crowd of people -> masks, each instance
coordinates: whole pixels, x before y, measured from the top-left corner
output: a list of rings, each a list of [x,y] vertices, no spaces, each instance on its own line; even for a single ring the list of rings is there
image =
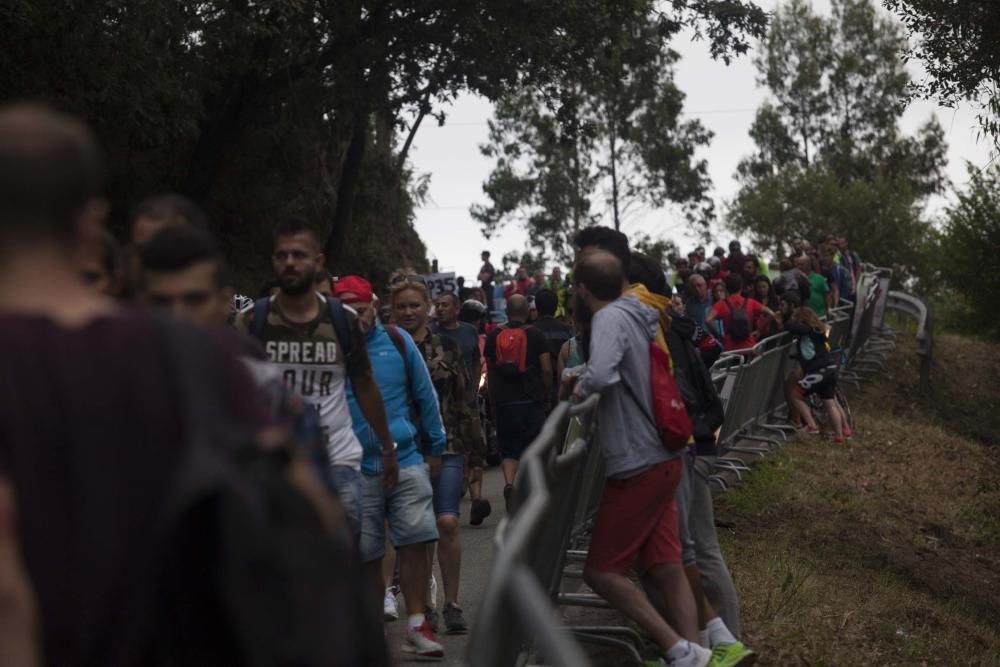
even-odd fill
[[[575,238],[577,260],[568,274],[519,271],[510,284],[500,288],[487,251],[476,287],[432,297],[422,278],[402,272],[381,296],[364,275],[331,276],[315,226],[294,215],[276,221],[270,251],[273,274],[258,297],[236,306],[222,251],[198,205],[179,195],[155,195],[134,208],[124,246],[106,231],[102,152],[86,125],[43,107],[20,105],[0,109],[0,333],[6,350],[0,381],[0,663],[5,665],[292,664],[388,664],[384,623],[400,618],[397,594],[402,593],[407,630],[400,652],[422,658],[444,658],[438,634],[468,631],[461,600],[462,551],[459,530],[461,498],[468,493],[471,525],[482,525],[494,511],[483,491],[483,472],[496,454],[508,513],[519,460],[559,400],[579,400],[599,392],[599,437],[607,477],[584,574],[589,586],[637,623],[659,645],[666,666],[750,665],[756,656],[740,641],[739,599],[718,545],[708,481],[723,411],[707,371],[722,352],[747,353],[758,340],[785,330],[795,337],[803,377],[789,379],[790,401],[804,430],[819,432],[805,396],[817,392],[828,407],[837,438],[851,435],[832,401],[836,364],[826,343],[824,316],[855,291],[861,260],[833,235],[815,248],[797,238],[772,281],[769,266],[734,243],[707,258],[700,247],[666,271],[656,260],[631,251],[626,236],[605,227],[586,228]],[[667,356],[692,425],[691,446],[675,451],[662,445],[651,394],[651,344]],[[504,322],[495,321],[497,293],[504,301]],[[646,592],[627,577],[634,566]]]

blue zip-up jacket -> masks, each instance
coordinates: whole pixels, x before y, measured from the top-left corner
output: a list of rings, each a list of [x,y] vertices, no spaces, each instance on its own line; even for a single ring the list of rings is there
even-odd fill
[[[407,359],[406,363],[387,332],[379,322],[367,333],[367,350],[376,380],[381,390],[391,434],[397,446],[397,457],[400,468],[423,464],[423,457],[419,449],[418,428],[411,420],[409,400],[411,396],[420,420],[420,431],[428,438],[432,456],[440,456],[445,447],[446,439],[436,393],[423,358],[411,337],[403,329],[397,329],[405,344]],[[348,382],[347,396],[354,432],[363,447],[362,473],[370,475],[382,474],[381,443],[361,412],[352,387]]]

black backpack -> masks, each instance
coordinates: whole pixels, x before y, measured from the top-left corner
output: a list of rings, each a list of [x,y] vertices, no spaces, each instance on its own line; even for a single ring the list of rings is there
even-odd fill
[[[731,301],[727,297],[726,302],[730,308],[730,328],[729,333],[731,338],[735,341],[742,341],[750,338],[752,329],[750,321],[746,309],[747,300],[743,298],[743,304],[739,307],[734,307]]]
[[[314,666],[388,664],[379,619],[368,594],[360,564],[345,531],[331,532],[322,521],[316,508],[290,480],[294,452],[285,448],[263,451],[245,426],[227,422],[223,368],[217,353],[197,332],[173,323],[169,336],[186,436],[186,454],[174,476],[174,485],[164,521],[165,567],[160,580],[164,607],[157,633],[157,660],[164,665]]]

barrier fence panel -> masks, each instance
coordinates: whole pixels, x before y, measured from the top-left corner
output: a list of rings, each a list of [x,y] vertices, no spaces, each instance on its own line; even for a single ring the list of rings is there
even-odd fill
[[[584,665],[588,662],[577,641],[602,643],[621,649],[633,661],[640,661],[638,649],[643,640],[629,627],[563,627],[554,611],[559,604],[607,606],[597,595],[561,592],[567,572],[579,579],[579,566],[569,566],[585,559],[589,532],[601,498],[605,478],[597,418],[598,397],[594,396],[576,406],[563,402],[551,413],[538,437],[525,452],[515,486],[512,513],[500,521],[495,538],[495,552],[478,621],[470,636],[468,663],[477,667],[508,667],[525,664]],[[782,421],[788,415],[784,387],[787,375],[798,366],[789,334],[780,334],[760,342],[747,355],[724,354],[711,369],[711,376],[724,406],[725,420],[719,431],[720,456],[716,460],[717,470],[732,471],[739,480],[750,468],[732,453],[765,454],[778,445],[792,427]],[[859,373],[878,356],[884,343],[878,340],[886,309],[899,310],[918,320],[918,349],[929,361],[932,342],[929,311],[919,301],[899,292],[889,292],[892,271],[867,266],[859,281],[857,301],[830,310],[828,336],[832,348],[842,348],[849,372]],[[709,478],[725,488],[727,483],[715,474]]]

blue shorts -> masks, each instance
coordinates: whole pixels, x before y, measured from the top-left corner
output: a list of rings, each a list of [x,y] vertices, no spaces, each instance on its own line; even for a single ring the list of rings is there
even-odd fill
[[[435,516],[449,515],[460,516],[460,500],[465,481],[464,468],[464,455],[458,454],[446,454],[441,457],[442,463],[438,477],[432,481],[433,493],[433,504]]]
[[[351,531],[357,545],[360,538],[361,530],[362,500],[362,475],[361,471],[350,466],[340,465],[335,465],[330,468],[330,478],[350,523]]]
[[[394,489],[388,490],[383,487],[381,476],[363,475],[363,494],[360,551],[362,563],[382,559],[385,549],[385,528],[388,521],[389,537],[394,547],[433,542],[439,539],[433,507],[433,494],[429,474],[425,464],[400,468],[399,483]]]
[[[496,432],[499,451],[503,459],[519,460],[526,448],[531,444],[541,431],[546,419],[544,408],[541,404],[532,402],[515,402],[517,403],[501,404],[496,407]]]

